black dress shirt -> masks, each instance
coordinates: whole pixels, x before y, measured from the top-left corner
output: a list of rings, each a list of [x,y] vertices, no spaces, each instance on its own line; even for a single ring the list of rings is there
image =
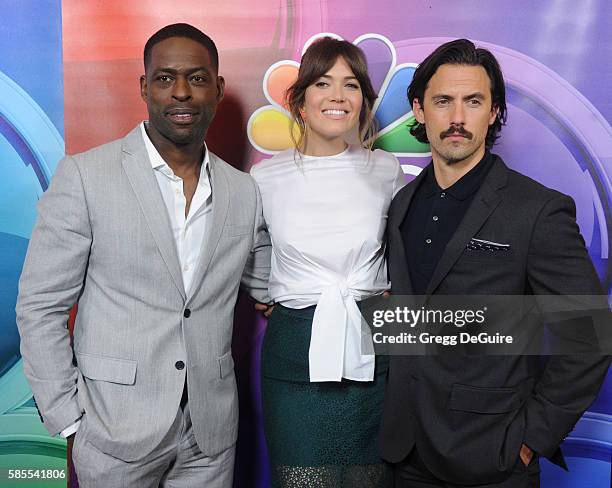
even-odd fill
[[[492,165],[493,159],[488,150],[479,163],[450,187],[445,189],[440,188],[435,178],[433,167],[431,163],[424,169],[427,173],[415,193],[405,218],[400,227],[407,257],[412,288],[415,295],[423,295],[446,246],[455,232]]]

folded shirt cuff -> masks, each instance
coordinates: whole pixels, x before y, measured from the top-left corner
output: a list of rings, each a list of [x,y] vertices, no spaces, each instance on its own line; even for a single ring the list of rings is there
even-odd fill
[[[81,421],[80,419],[60,432],[59,436],[65,439],[77,432],[78,428],[80,427]]]

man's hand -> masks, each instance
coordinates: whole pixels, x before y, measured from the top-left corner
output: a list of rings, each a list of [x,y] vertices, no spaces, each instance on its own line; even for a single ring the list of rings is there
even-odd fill
[[[521,446],[520,453],[520,458],[524,466],[528,466],[533,458],[534,453],[533,450],[523,443]]]
[[[262,312],[265,317],[268,318],[270,317],[273,311],[274,307],[274,305],[268,305],[264,303],[256,302],[255,307],[256,310]]]

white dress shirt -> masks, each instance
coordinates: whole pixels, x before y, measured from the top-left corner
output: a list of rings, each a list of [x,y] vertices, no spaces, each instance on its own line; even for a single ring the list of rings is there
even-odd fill
[[[193,274],[198,263],[208,217],[211,213],[212,207],[212,192],[209,175],[209,153],[205,143],[204,148],[204,157],[202,163],[198,182],[187,217],[185,217],[186,200],[183,189],[183,179],[175,175],[171,168],[164,160],[151,141],[145,129],[145,121],[141,125],[141,130],[146,150],[167,210],[180,264],[185,292],[188,294],[193,280]],[[61,431],[60,436],[66,438],[75,433],[80,425],[80,420]]]
[[[361,315],[355,302],[381,293],[389,288],[386,265],[384,237],[389,206],[392,198],[405,183],[404,175],[398,161],[393,155],[380,150],[371,152],[356,146],[351,146],[335,156],[319,157],[300,155],[292,149],[284,151],[254,166],[250,171],[261,191],[263,211],[273,245],[269,291],[272,299],[286,307],[300,309],[315,305],[309,354],[310,382],[339,381],[343,378],[360,381],[371,381],[374,374],[374,355],[361,355]]]
[[[163,159],[147,135],[143,123],[141,127],[146,149],[168,212],[181,268],[185,292],[189,294],[194,272],[198,261],[208,218],[212,210],[212,192],[209,175],[209,155],[206,143],[204,147],[204,156],[201,167],[198,183],[190,205],[189,214],[185,218],[186,199],[183,190],[183,179],[176,176],[170,167]]]

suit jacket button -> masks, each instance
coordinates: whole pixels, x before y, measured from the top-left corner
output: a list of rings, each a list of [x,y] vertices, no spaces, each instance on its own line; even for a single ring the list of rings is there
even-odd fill
[[[179,370],[183,370],[185,366],[185,363],[182,361],[177,361],[175,364],[176,369]]]
[[[184,310],[184,314],[183,314],[185,318],[189,318],[191,314],[191,313],[190,309],[187,308]]]

